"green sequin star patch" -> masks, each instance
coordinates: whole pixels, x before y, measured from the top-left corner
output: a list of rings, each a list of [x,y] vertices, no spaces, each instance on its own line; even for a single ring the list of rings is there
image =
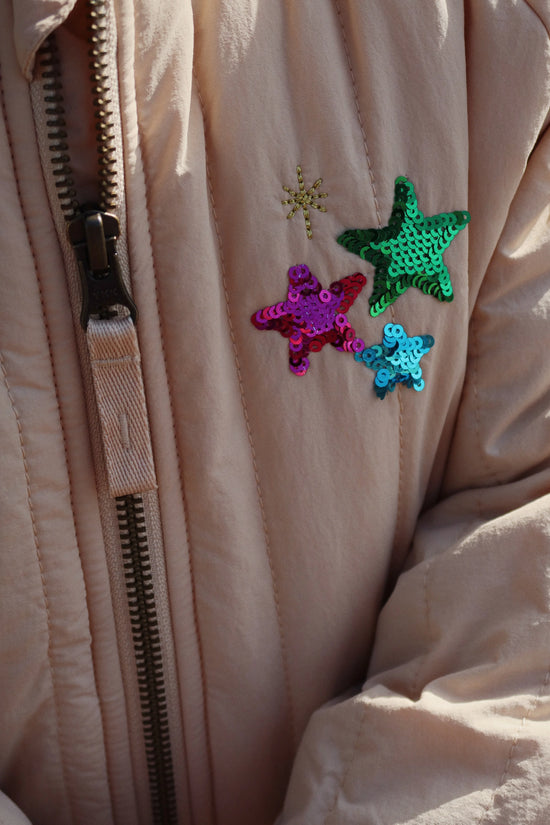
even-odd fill
[[[381,313],[412,285],[441,300],[449,302],[453,300],[453,291],[448,270],[443,261],[442,255],[451,242],[470,220],[470,214],[464,210],[445,213],[426,218],[419,209],[413,183],[401,175],[396,179],[394,202],[388,226],[378,229],[357,229],[347,230],[336,240],[347,249],[373,264],[375,268],[374,287],[370,300],[370,314],[375,317]]]

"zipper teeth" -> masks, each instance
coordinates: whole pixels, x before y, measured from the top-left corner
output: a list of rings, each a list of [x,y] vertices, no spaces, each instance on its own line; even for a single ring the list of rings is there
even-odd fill
[[[176,790],[170,738],[164,671],[143,499],[140,494],[116,498],[116,507],[135,660],[153,820],[153,825],[177,825]],[[108,69],[107,13],[105,0],[87,0],[87,22],[89,70],[95,125],[99,182],[99,210],[106,212],[117,207],[116,148],[113,113],[110,107]],[[65,221],[70,222],[81,213],[72,173],[63,94],[61,65],[54,33],[43,42],[38,54],[45,108],[49,152],[57,196]]]
[[[64,102],[62,92],[61,73],[57,46],[53,33],[45,41],[39,51],[39,61],[42,75],[48,140],[52,141],[48,146],[51,156],[51,161],[57,195],[65,220],[69,221],[77,215],[79,208],[70,164],[69,147],[67,141],[67,137]]]
[[[90,47],[88,54],[90,59],[89,65],[92,88],[92,98],[96,123],[96,138],[100,183],[100,205],[103,211],[115,209],[117,197],[116,151],[111,103],[106,57],[107,51],[107,14],[104,0],[88,0],[88,40]]]
[[[148,767],[154,824],[170,825],[177,822],[175,785],[171,751],[169,727],[161,649],[143,504],[141,495],[131,495],[117,498],[116,503],[129,610],[136,662],[146,755]]]
[[[114,210],[117,204],[117,185],[116,150],[107,63],[107,14],[105,0],[87,0],[87,21],[89,73],[95,124],[99,185],[99,209],[106,212]],[[62,87],[61,67],[54,33],[45,40],[39,51],[39,60],[43,81],[43,89],[48,130],[49,149],[52,154],[51,161],[57,194],[65,220],[70,222],[80,211],[75,188],[67,139],[65,108]]]

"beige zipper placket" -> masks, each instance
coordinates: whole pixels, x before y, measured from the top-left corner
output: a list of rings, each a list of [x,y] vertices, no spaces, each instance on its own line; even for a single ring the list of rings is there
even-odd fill
[[[52,116],[44,99],[44,86],[52,67],[42,66],[39,56],[35,79],[30,86],[39,147],[50,203],[67,272],[67,282],[75,323],[96,475],[97,488],[125,695],[137,812],[143,825],[170,825],[191,821],[186,781],[174,782],[187,774],[173,636],[167,596],[167,586],[156,479],[135,317],[130,291],[129,267],[125,239],[125,214],[123,165],[118,163],[116,196],[109,190],[109,207],[120,223],[120,237],[116,239],[116,264],[120,290],[111,301],[118,314],[96,310],[92,302],[86,307],[86,277],[93,278],[109,258],[112,266],[112,246],[107,225],[109,214],[99,210],[92,215],[73,217],[72,235],[80,233],[87,248],[76,257],[67,232],[68,207],[60,201],[59,153],[52,152]],[[116,76],[116,30],[113,11],[100,0],[87,0],[96,15],[105,15],[108,37],[101,69],[110,79],[110,105],[114,151],[121,158],[122,145]]]

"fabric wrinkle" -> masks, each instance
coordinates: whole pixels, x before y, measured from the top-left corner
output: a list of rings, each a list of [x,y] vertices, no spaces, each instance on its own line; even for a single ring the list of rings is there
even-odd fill
[[[168,382],[168,396],[172,428],[173,441],[175,448],[178,471],[178,475],[184,514],[185,540],[188,550],[188,565],[192,596],[194,627],[199,652],[200,674],[202,689],[202,715],[205,733],[210,775],[211,802],[214,814],[214,825],[217,823],[216,802],[214,786],[214,766],[210,735],[210,727],[208,709],[208,688],[205,665],[203,644],[200,627],[195,578],[193,563],[193,551],[190,539],[188,507],[179,442],[174,411],[174,403],[170,386]],[[153,281],[156,315],[158,319],[158,324],[165,373],[169,374],[166,352],[165,334],[158,289],[158,278],[155,266],[155,255],[150,223],[150,210],[148,196],[150,183],[147,172],[147,160],[144,153],[143,140],[140,133],[140,144],[142,156],[146,214],[147,237],[153,269]],[[139,111],[137,115],[139,132]]]
[[[210,200],[218,246],[220,263],[227,316],[243,412],[250,447],[251,455],[266,546],[266,553],[269,565],[280,640],[282,663],[288,703],[289,723],[292,745],[295,749],[297,742],[296,723],[288,658],[288,654],[280,599],[275,569],[270,544],[266,513],[260,481],[256,455],[244,392],[244,387],[232,319],[222,243],[215,203],[211,172],[208,156],[208,144],[206,132],[206,117],[204,105],[200,91],[200,84],[195,70],[194,75],[204,123],[205,139],[206,170]]]
[[[8,379],[3,356],[0,351],[0,368],[16,422],[18,430],[21,454],[24,469],[27,488],[27,500],[29,515],[31,520],[36,554],[36,558],[40,573],[43,597],[43,609],[45,613],[48,640],[47,647],[47,654],[56,720],[56,730],[61,759],[62,770],[70,807],[72,799],[68,785],[63,754],[63,747],[59,719],[59,698],[52,653],[52,637],[51,614],[46,577],[43,563],[38,531],[32,499],[30,475],[26,452],[21,419],[17,410]],[[74,813],[71,819],[74,823]]]

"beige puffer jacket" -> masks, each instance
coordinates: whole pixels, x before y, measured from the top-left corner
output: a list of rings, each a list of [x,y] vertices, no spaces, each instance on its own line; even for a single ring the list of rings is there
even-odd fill
[[[95,47],[111,102],[88,82],[88,59],[76,16],[60,29],[75,0],[1,0],[0,46],[3,124],[0,136],[1,573],[0,580],[0,823],[6,825],[176,825],[530,825],[547,825],[550,815],[550,134],[550,4],[545,0],[125,0],[95,5]],[[427,218],[457,211],[464,222],[451,239],[450,218],[426,224],[435,235],[413,235],[408,252],[376,232],[355,234],[349,248],[336,241],[344,232],[388,227],[400,175],[401,209],[391,226],[413,225],[414,199]],[[454,301],[438,300],[414,256],[427,237],[450,274]],[[396,282],[402,292],[381,314],[371,315],[369,298]],[[78,201],[102,206],[76,219],[71,195],[64,191],[68,154]],[[95,114],[106,146],[103,193],[97,194]],[[61,110],[52,51],[36,51],[55,28],[65,114]],[[64,218],[70,216],[88,297],[81,326],[82,284]],[[407,289],[387,269],[390,256],[412,268]],[[112,304],[131,305],[124,283],[139,311],[135,326],[124,308],[108,319]],[[382,361],[364,366],[363,346]],[[387,323],[397,337],[382,344]]]

